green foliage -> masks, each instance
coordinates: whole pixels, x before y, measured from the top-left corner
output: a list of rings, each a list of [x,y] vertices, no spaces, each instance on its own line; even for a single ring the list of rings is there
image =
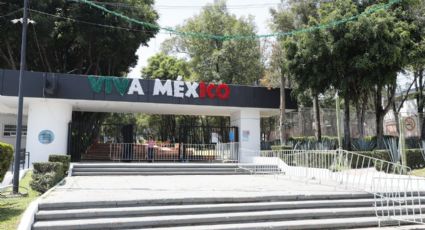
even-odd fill
[[[48,161],[51,162],[58,162],[62,163],[63,167],[62,166],[63,172],[63,174],[66,175],[68,171],[70,163],[70,156],[68,155],[49,155],[49,157]]]
[[[59,162],[35,162],[37,163],[33,163],[33,168],[34,168],[32,176],[32,180],[30,184],[31,188],[41,193],[43,193],[55,185],[64,177],[63,164]]]
[[[63,164],[59,162],[34,162],[33,165],[33,174],[44,174],[50,172],[62,172],[63,170],[62,171]]]
[[[184,60],[173,57],[165,54],[161,52],[153,56],[148,59],[148,65],[142,69],[142,77],[150,79],[157,79],[156,78],[165,80],[168,79],[174,79],[178,76],[182,76],[184,80],[189,78],[191,74],[190,69],[188,63]]]
[[[45,1],[35,1],[31,3],[31,9],[54,15],[54,17],[31,11],[30,16],[32,20],[36,21],[36,25],[30,24],[28,31],[28,43],[27,62],[28,70],[52,72],[70,72],[78,74],[91,74],[113,76],[121,76],[128,71],[128,67],[135,64],[137,60],[135,52],[141,44],[145,45],[159,30],[154,28],[147,28],[134,24],[130,24],[124,20],[119,20],[114,16],[110,15],[86,5],[75,2],[60,0],[47,0]],[[21,17],[23,11],[19,11],[9,16],[0,18],[0,68],[15,69],[19,68],[21,23],[13,24],[9,20]],[[154,0],[137,1],[129,0],[116,0],[116,4],[130,4],[131,8],[120,8],[120,12],[132,17],[140,19],[154,24],[159,17],[153,7]],[[5,15],[15,10],[23,9],[23,1],[5,0],[0,8],[0,15]],[[135,30],[123,30],[80,23],[70,20],[65,20],[59,17],[65,17],[119,27],[130,28]]]
[[[416,169],[423,168],[425,167],[425,160],[422,155],[421,149],[406,149],[406,161],[407,159],[406,165],[412,169]]]
[[[294,149],[305,150],[332,150],[337,148],[337,145],[338,141],[337,137],[325,136],[323,136],[321,141],[319,143],[315,137],[311,136],[306,136],[308,137],[291,137],[287,140],[290,144],[291,142]]]
[[[48,172],[44,174],[33,174],[32,176],[32,180],[30,183],[31,188],[34,190],[38,191],[39,193],[43,193],[50,189],[51,188],[57,183],[60,181],[60,178],[56,172]]]
[[[292,150],[292,146],[282,145],[273,145],[272,144],[271,149],[276,151],[281,150]]]
[[[352,139],[351,144],[352,142],[352,149],[355,151],[371,151],[375,149],[377,145],[376,139],[368,139],[364,138],[362,139]]]
[[[13,150],[13,146],[5,143],[0,142],[0,182],[2,182],[6,173],[8,170],[11,164],[13,159],[13,155],[14,151]]]
[[[260,45],[260,41],[251,39],[231,40],[214,40],[202,39],[191,37],[179,37],[164,44],[175,48],[168,48],[168,50],[175,50],[187,54],[190,58],[190,64],[193,69],[194,79],[210,82],[225,82],[231,84],[252,84],[260,79],[263,72],[263,68]],[[189,19],[178,30],[184,32],[205,33],[209,34],[222,35],[234,34],[255,35],[255,25],[252,17],[244,18],[238,18],[229,12],[224,1],[220,1],[205,6],[199,14]]]
[[[27,188],[24,192],[28,192],[26,196],[18,196],[14,198],[0,199],[0,229],[5,230],[13,230],[18,229],[18,226],[23,213],[28,208],[29,204],[39,196],[39,193],[36,191],[31,189],[29,185],[31,180],[32,175],[32,171],[30,169],[20,181],[20,187]],[[2,194],[11,194],[13,189],[10,187],[5,190],[1,191]]]

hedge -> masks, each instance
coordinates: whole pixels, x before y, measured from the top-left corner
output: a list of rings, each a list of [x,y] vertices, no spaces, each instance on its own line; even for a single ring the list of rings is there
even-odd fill
[[[13,160],[13,153],[14,153],[12,145],[1,142],[0,143],[0,183],[3,181],[4,177],[10,166]]]
[[[33,163],[33,168],[34,168],[32,176],[32,180],[30,184],[31,188],[41,193],[45,192],[56,184],[63,178],[64,178],[63,164],[59,162],[36,162],[38,163]]]
[[[292,147],[291,146],[283,145],[273,145],[272,144],[271,149],[275,151],[282,150],[292,150]]]
[[[70,156],[68,155],[50,155],[48,161],[51,162],[59,162],[63,164],[63,174],[66,175],[69,168],[70,162]]]
[[[412,169],[424,168],[425,166],[425,161],[422,155],[421,149],[406,149],[406,161],[407,159],[406,165]],[[357,152],[357,153],[368,156],[380,159],[386,161],[391,161],[390,159],[390,155],[388,150],[373,150],[375,151],[364,152],[366,151],[361,152]]]

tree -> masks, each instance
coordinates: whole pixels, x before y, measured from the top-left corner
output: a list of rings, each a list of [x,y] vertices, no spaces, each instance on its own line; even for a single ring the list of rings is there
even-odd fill
[[[179,76],[181,76],[185,79],[189,79],[191,75],[191,71],[188,64],[185,60],[179,59],[165,54],[161,52],[153,56],[148,59],[148,65],[142,69],[142,76],[149,79],[152,78],[156,78],[165,80],[168,79],[174,79]]]
[[[424,93],[425,87],[425,12],[425,1],[418,1],[417,4],[408,5],[409,7],[406,11],[405,15],[402,14],[402,16],[407,16],[412,20],[413,30],[411,40],[413,44],[409,54],[410,61],[408,70],[409,70],[413,73],[415,90],[416,95],[417,111],[419,116],[419,120],[421,129],[421,139],[425,141],[425,126],[424,117],[425,97]]]
[[[37,23],[29,25],[28,36],[27,69],[34,71],[59,72],[69,72],[80,74],[112,75],[123,76],[130,66],[134,65],[137,59],[135,52],[140,45],[146,45],[150,38],[155,36],[157,29],[148,29],[137,25],[133,25],[122,19],[118,19],[114,16],[80,3],[62,0],[56,1],[31,1],[30,18]],[[21,24],[11,24],[10,20],[14,18],[20,18],[22,11],[18,12],[7,17],[0,18],[0,64],[0,68],[18,69],[19,55]],[[159,17],[153,7],[153,0],[142,1],[120,0],[116,3],[131,4],[133,8],[119,8],[119,11],[131,17],[140,19],[154,24]],[[5,15],[11,12],[22,8],[22,1],[5,0],[0,9],[0,15]],[[68,20],[63,18],[70,18],[96,24],[103,24],[107,26],[100,26]],[[114,6],[104,5],[113,10],[118,10]],[[129,30],[116,29],[118,27],[129,28]]]
[[[214,82],[225,82],[231,84],[253,84],[261,77],[263,70],[260,45],[259,41],[254,39],[240,39],[236,40],[214,39],[205,39],[200,35],[192,37],[179,37],[167,42],[165,50],[174,50],[188,55],[190,64],[193,69],[195,79],[200,80]],[[255,27],[252,17],[244,18],[238,18],[228,12],[225,1],[217,1],[216,3],[205,6],[199,14],[187,20],[179,29],[184,32],[220,35],[239,34],[248,35],[255,35]]]
[[[31,1],[29,17],[37,23],[29,25],[28,32],[27,69],[33,71],[119,76],[124,76],[130,66],[134,65],[137,59],[135,52],[141,44],[145,45],[159,31],[155,29],[150,29],[135,25],[111,15],[77,2],[61,0],[46,0],[42,1]],[[4,0],[0,6],[0,15],[8,15],[0,18],[0,68],[11,69],[18,69],[21,34],[21,23],[13,24],[9,20],[16,18],[21,18],[22,13],[23,1],[9,0]],[[100,125],[107,115],[102,113],[80,112],[74,112],[72,116],[72,122],[83,122],[90,125],[85,125],[85,130],[80,129],[77,131],[86,134],[74,136],[87,136],[86,140],[73,140],[74,142],[91,144],[93,138],[98,134]],[[117,4],[131,4],[133,8],[119,8],[119,11],[131,17],[140,19],[147,22],[156,23],[158,16],[153,7],[154,0],[137,1],[129,0],[116,0]],[[104,5],[112,10],[118,10],[114,5]]]
[[[330,69],[333,74],[336,81],[333,85],[342,93],[344,100],[344,148],[350,148],[350,103],[353,97],[360,97],[368,91],[367,88],[375,93],[375,106],[377,133],[378,140],[383,138],[383,118],[388,111],[394,98],[396,77],[398,72],[401,71],[406,64],[406,52],[408,45],[409,28],[407,23],[397,18],[391,10],[382,9],[368,15],[359,17],[357,20],[338,25],[327,30],[328,36],[326,36],[329,42],[332,53],[330,61],[332,67]],[[321,23],[327,23],[344,18],[350,17],[359,13],[364,6],[357,4],[350,0],[338,0],[331,4],[323,4],[321,7]],[[386,106],[381,104],[384,90],[385,88],[388,97]]]
[[[280,38],[277,45],[273,45],[273,52],[271,57],[270,66],[267,72],[271,73],[270,77],[278,78],[280,83],[280,99],[281,103],[280,110],[280,133],[281,143],[286,142],[285,131],[285,87],[287,82],[291,80],[295,81],[295,91],[299,95],[303,93],[301,87],[297,87],[302,80],[298,75],[292,73],[297,64],[293,63],[289,65],[290,61],[286,59],[294,58],[291,53],[287,58],[288,49],[286,51],[284,47],[286,42],[295,41],[290,38]],[[289,7],[287,7],[282,4],[276,9],[271,9],[272,21],[272,29],[277,32],[285,32],[305,26],[309,21],[310,17],[315,17],[317,13],[316,9],[318,5],[316,0],[305,0],[299,1],[291,0],[289,3]],[[316,127],[315,131],[317,139],[321,140],[320,114],[318,102],[318,95],[314,101],[316,106],[314,106],[315,110],[315,121]]]

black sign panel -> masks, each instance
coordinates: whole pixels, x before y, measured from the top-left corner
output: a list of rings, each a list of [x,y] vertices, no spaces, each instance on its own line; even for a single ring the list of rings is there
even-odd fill
[[[50,98],[81,100],[113,101],[128,102],[160,103],[192,105],[226,106],[235,107],[266,108],[279,109],[280,92],[279,89],[271,89],[263,87],[257,87],[237,85],[229,85],[230,94],[227,99],[212,98],[206,97],[202,98],[186,97],[181,98],[172,96],[162,95],[153,95],[154,90],[155,80],[149,80],[139,79],[145,95],[131,94],[120,94],[116,87],[112,87],[111,93],[106,93],[103,86],[102,90],[98,93],[93,90],[87,76],[81,75],[32,72],[27,71],[24,75],[24,81],[23,88],[25,97]],[[19,71],[0,69],[0,95],[7,96],[18,96],[18,81]],[[286,107],[289,109],[296,109],[296,105],[295,101],[291,99],[290,90],[286,90]],[[186,91],[188,86],[184,86]]]

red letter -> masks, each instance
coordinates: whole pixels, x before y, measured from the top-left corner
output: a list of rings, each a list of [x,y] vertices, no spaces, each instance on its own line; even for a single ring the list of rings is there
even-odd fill
[[[212,83],[208,85],[207,90],[208,97],[211,99],[214,99],[215,97],[215,93],[213,91],[216,87],[214,83]]]
[[[205,83],[201,81],[199,84],[199,97],[201,98],[205,98],[206,96],[206,87]]]
[[[219,85],[218,86],[216,90],[217,97],[222,100],[228,99],[230,94],[230,89],[227,84],[223,83]]]

